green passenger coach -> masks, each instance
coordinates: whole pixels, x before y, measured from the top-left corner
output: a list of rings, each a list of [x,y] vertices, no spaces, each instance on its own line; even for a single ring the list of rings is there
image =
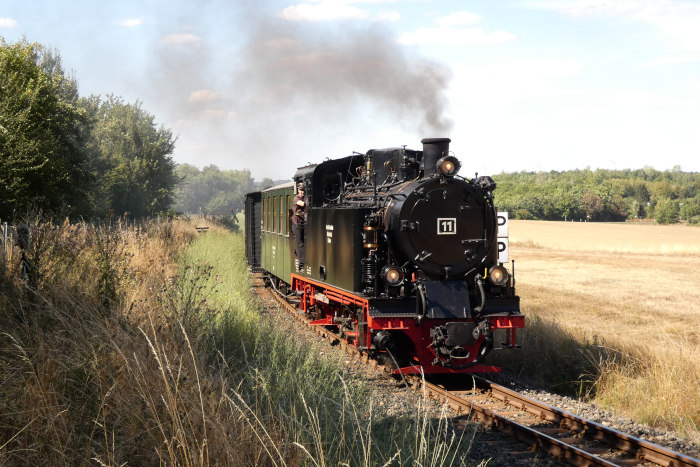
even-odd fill
[[[253,266],[268,271],[278,278],[288,278],[292,271],[292,255],[293,241],[290,222],[294,192],[294,184],[290,182],[259,191],[260,198],[257,203],[246,203],[246,235],[259,240],[251,245],[247,245],[247,255]]]

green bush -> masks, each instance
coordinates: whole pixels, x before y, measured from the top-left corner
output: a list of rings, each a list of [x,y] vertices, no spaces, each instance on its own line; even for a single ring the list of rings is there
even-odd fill
[[[661,200],[656,206],[654,212],[655,218],[658,224],[666,224],[677,223],[679,219],[679,207],[678,202],[670,200]]]

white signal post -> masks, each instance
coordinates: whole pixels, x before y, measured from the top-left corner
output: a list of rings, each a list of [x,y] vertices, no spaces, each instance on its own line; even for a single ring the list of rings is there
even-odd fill
[[[508,212],[498,212],[497,216],[498,226],[497,232],[498,250],[498,262],[504,264],[509,263],[509,251]]]

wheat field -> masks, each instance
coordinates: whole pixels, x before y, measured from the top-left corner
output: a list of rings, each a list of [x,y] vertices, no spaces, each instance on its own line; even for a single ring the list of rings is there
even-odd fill
[[[562,297],[547,307],[547,315],[584,331],[634,344],[668,346],[668,337],[672,336],[681,344],[697,347],[700,341],[700,275],[696,272],[700,264],[700,229],[686,226],[677,226],[525,221],[510,221],[511,259],[515,259],[516,275],[525,306],[539,304],[544,296],[551,300],[554,292]]]
[[[585,223],[530,221],[510,221],[510,258],[515,261],[517,288],[525,314],[554,324],[581,343],[614,349],[615,354],[625,356],[621,360],[597,362],[596,400],[622,413],[652,424],[674,427],[696,438],[700,421],[700,277],[697,271],[700,261],[700,228],[683,225],[643,225],[623,223]]]

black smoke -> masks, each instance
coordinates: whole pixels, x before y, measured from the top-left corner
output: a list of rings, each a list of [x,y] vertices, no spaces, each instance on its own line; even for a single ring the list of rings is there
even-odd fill
[[[256,179],[263,177],[259,170],[281,162],[281,157],[294,158],[294,168],[327,152],[301,159],[298,153],[314,151],[310,140],[339,140],[349,127],[371,127],[375,120],[415,135],[415,142],[426,136],[449,136],[453,123],[446,117],[447,104],[445,93],[451,75],[448,67],[425,58],[396,42],[394,33],[386,23],[349,21],[329,23],[291,22],[278,17],[275,12],[263,12],[257,5],[242,3],[232,11],[230,6],[208,2],[197,15],[183,19],[181,31],[163,31],[153,49],[149,93],[176,123],[175,130],[180,136],[176,158],[193,164],[191,152],[223,168],[251,168]],[[221,23],[231,29],[227,44],[212,43],[205,31],[212,26],[197,18],[209,18],[214,14],[221,18]],[[370,149],[345,143],[344,151]],[[414,141],[391,141],[393,145],[410,144]],[[190,38],[178,44],[177,37]]]
[[[247,109],[288,111],[295,107],[312,108],[322,115],[350,114],[358,103],[372,104],[376,111],[394,115],[397,123],[420,133],[447,134],[453,124],[445,115],[447,105],[444,93],[449,81],[449,72],[445,67],[421,57],[396,43],[389,30],[379,22],[365,27],[336,31],[311,27],[307,24],[280,22],[266,23],[254,31],[242,60],[246,68],[236,76],[237,89],[242,89]]]

